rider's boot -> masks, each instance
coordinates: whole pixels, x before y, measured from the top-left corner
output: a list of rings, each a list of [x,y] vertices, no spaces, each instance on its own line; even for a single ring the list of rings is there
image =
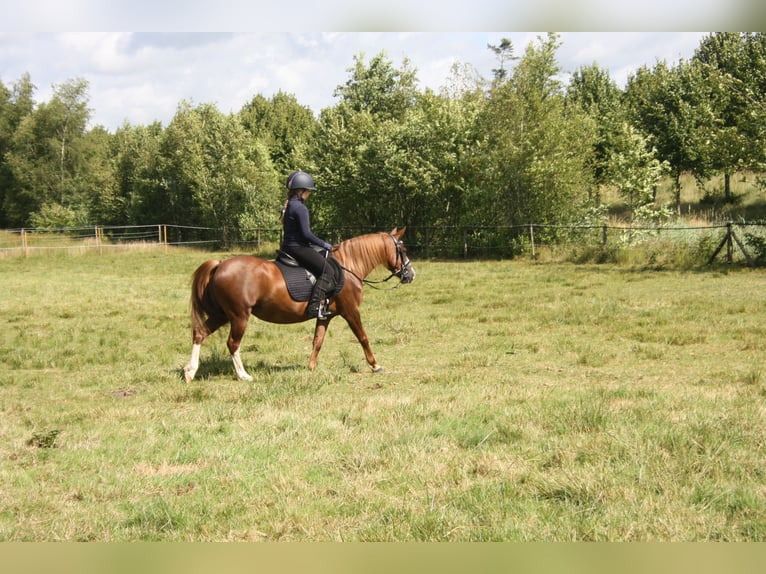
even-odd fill
[[[331,281],[323,274],[321,277],[317,279],[312,292],[306,311],[307,317],[314,317],[321,319],[332,317],[332,313],[329,309],[329,299],[325,298],[328,290],[332,285]]]

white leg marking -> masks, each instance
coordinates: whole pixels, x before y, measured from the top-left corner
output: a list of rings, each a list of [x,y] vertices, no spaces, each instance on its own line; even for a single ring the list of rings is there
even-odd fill
[[[232,353],[232,358],[237,375],[240,380],[248,381],[252,381],[254,378],[245,371],[239,351],[238,349],[233,355]]]
[[[191,356],[189,361],[184,368],[184,373],[186,382],[190,382],[193,380],[196,373],[198,369],[201,346],[200,344],[193,344]]]

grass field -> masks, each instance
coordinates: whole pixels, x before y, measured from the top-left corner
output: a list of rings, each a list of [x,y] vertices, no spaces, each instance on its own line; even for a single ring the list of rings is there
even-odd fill
[[[333,320],[315,372],[306,371],[314,325],[274,326],[251,320],[241,353],[254,383],[236,381],[222,330],[204,344],[198,379],[186,386],[180,376],[191,349],[188,294],[190,273],[209,253],[181,251],[0,259],[4,287],[0,312],[0,540],[323,541],[577,541],[581,540],[766,541],[766,329],[765,270],[724,266],[682,271],[555,263],[415,261],[416,282],[390,292],[367,290],[362,310],[374,353],[387,372],[372,375],[352,334],[341,318]]]

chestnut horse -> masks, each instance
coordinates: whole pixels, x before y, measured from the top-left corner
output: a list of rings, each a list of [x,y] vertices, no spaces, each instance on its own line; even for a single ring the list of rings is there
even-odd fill
[[[230,331],[227,343],[238,379],[251,381],[252,377],[244,369],[239,349],[251,314],[267,322],[283,324],[297,323],[311,319],[305,315],[307,303],[293,300],[288,292],[282,273],[274,262],[247,255],[240,255],[224,261],[210,260],[201,264],[193,274],[191,299],[193,343],[191,357],[184,369],[184,377],[187,382],[192,381],[198,369],[201,345],[207,337],[225,324],[230,322]],[[390,233],[382,232],[359,236],[343,242],[333,248],[333,255],[345,270],[345,280],[342,289],[330,302],[331,318],[317,319],[313,341],[313,348],[308,367],[313,370],[330,320],[338,314],[344,318],[363,348],[366,360],[375,373],[384,370],[376,361],[361,321],[359,310],[367,275],[383,264],[402,284],[414,281],[415,274],[401,239],[407,227],[400,230],[394,228]]]

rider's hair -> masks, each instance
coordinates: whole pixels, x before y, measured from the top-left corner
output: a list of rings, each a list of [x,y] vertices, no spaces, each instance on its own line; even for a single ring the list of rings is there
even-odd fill
[[[280,221],[284,224],[284,219],[287,207],[288,207],[289,200],[303,190],[300,189],[293,189],[287,191],[287,197],[284,202],[281,210],[280,217]]]

